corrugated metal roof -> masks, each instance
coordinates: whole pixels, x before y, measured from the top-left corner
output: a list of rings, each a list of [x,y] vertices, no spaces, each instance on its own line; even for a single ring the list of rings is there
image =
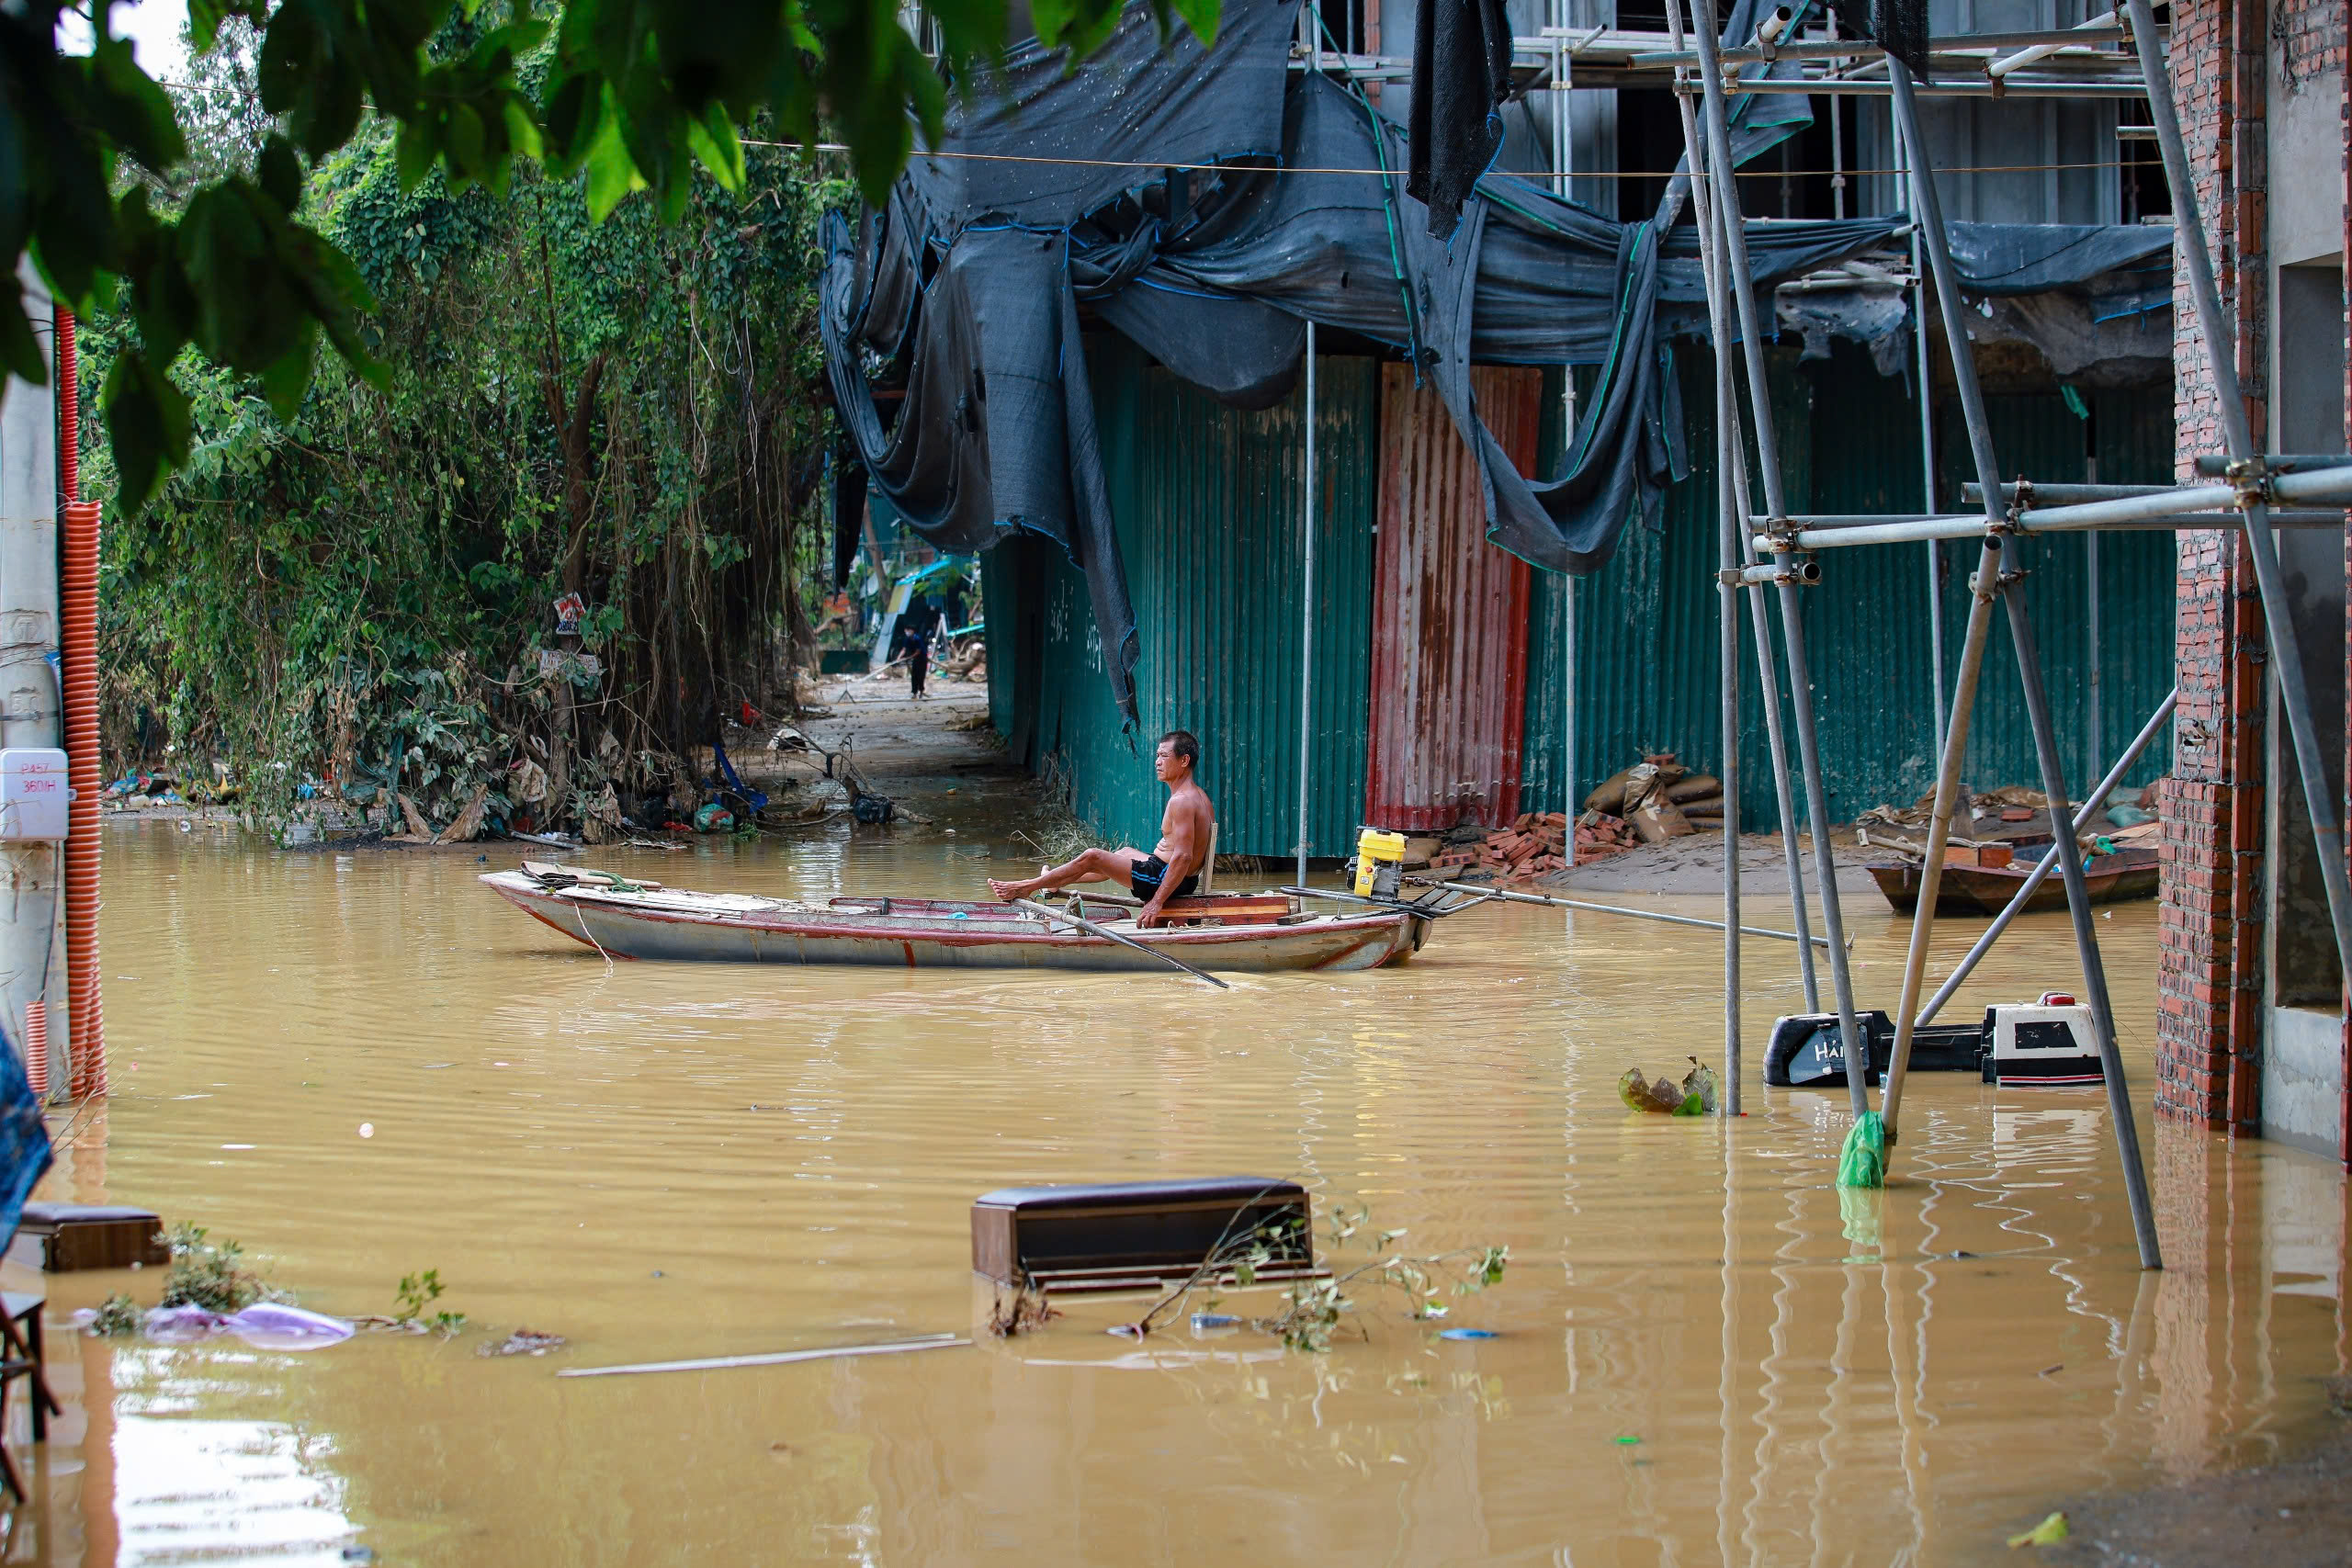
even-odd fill
[[[1530,568],[1486,540],[1484,487],[1478,465],[1433,386],[1419,384],[1409,367],[1391,363],[1382,368],[1380,525],[1372,621],[1371,719],[1365,788],[1367,818],[1384,828],[1430,831],[1468,820],[1498,826],[1519,811]],[[1534,370],[1480,367],[1472,373],[1474,394],[1487,428],[1523,474],[1534,472],[1542,374]]]

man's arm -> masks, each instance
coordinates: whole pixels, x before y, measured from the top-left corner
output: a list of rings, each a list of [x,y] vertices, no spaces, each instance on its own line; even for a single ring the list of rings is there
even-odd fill
[[[1166,868],[1159,887],[1136,918],[1138,927],[1148,928],[1156,924],[1172,890],[1195,870],[1201,858],[1201,845],[1194,811],[1180,808],[1179,803],[1172,798],[1163,816],[1161,838],[1169,852],[1162,856]]]

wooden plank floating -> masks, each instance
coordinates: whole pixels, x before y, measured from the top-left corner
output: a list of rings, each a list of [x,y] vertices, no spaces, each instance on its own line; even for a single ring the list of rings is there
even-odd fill
[[[670,1372],[715,1371],[970,1346],[970,1339],[952,1334],[937,1334],[907,1340],[707,1359],[562,1370],[556,1374],[560,1378],[582,1378]]]

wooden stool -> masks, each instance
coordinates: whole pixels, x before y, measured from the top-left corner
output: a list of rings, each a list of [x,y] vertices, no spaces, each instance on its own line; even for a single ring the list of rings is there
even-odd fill
[[[44,1345],[42,1321],[45,1296],[31,1293],[0,1292],[0,1341],[5,1341],[5,1351],[0,1351],[0,1417],[5,1417],[7,1387],[17,1380],[29,1380],[31,1394],[31,1426],[34,1442],[45,1442],[49,1416],[62,1412],[47,1383],[42,1369]],[[5,1420],[0,1418],[0,1481],[18,1502],[29,1501],[28,1490],[5,1441]]]

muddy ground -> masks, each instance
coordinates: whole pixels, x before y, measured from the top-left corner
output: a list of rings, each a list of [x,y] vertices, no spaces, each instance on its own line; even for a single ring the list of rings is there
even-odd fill
[[[2335,1380],[2335,1427],[2307,1450],[2277,1463],[2205,1477],[2144,1492],[2103,1495],[2056,1505],[2067,1515],[2070,1536],[2064,1544],[2035,1551],[2041,1562],[2139,1568],[2335,1568],[2352,1562],[2352,1383]]]

